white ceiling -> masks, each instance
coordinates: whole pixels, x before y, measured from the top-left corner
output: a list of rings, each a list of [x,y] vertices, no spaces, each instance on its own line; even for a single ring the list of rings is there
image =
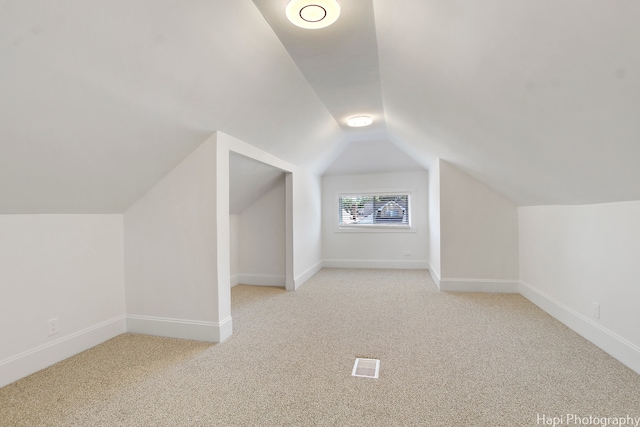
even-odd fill
[[[325,175],[356,175],[380,173],[404,172],[424,170],[422,166],[402,150],[392,143],[384,139],[382,140],[360,141],[351,142],[347,147],[325,172]]]
[[[215,130],[226,132],[296,165],[330,173],[384,161],[376,147],[400,148],[414,164],[427,167],[440,156],[521,205],[640,200],[640,119],[640,3],[635,0],[446,0],[341,0],[343,13],[334,26],[314,31],[291,26],[283,17],[287,0],[192,0],[181,2],[165,0],[0,0],[0,213],[70,212],[122,212]],[[370,112],[377,121],[372,128],[353,130],[343,126],[348,115]]]
[[[386,137],[384,117],[373,4],[371,0],[342,1],[340,19],[328,28],[317,30],[302,29],[290,23],[283,12],[284,8],[288,1],[253,0],[311,86],[346,134],[349,140],[365,140]],[[368,115],[375,119],[373,124],[365,129],[356,129],[347,127],[347,119],[355,115]]]
[[[0,212],[122,212],[216,130],[231,134],[289,162],[321,171],[323,159],[344,140],[344,135],[251,0],[192,0],[183,2],[148,0],[28,0],[5,0],[0,4]]]
[[[482,0],[404,0],[400,2],[376,0],[374,4],[386,121],[390,137],[426,166],[436,157],[444,158],[519,204],[574,204],[640,199],[640,169],[637,165],[640,152],[640,2],[632,0]]]
[[[230,210],[229,214],[240,214],[254,202],[278,184],[283,182],[285,178],[284,172],[272,166],[230,151],[229,168],[230,198],[229,202]]]

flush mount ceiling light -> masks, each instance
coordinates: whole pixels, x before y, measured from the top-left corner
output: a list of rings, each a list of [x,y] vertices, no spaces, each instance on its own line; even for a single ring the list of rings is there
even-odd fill
[[[368,116],[356,116],[349,118],[347,122],[348,126],[353,127],[361,127],[370,125],[372,122],[372,118]]]
[[[334,23],[340,15],[340,6],[337,0],[290,0],[286,8],[286,14],[288,19],[295,25],[302,28],[311,29],[317,29],[326,27]]]

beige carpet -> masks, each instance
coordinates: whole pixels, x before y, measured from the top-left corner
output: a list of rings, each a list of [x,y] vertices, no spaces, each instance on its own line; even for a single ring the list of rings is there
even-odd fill
[[[324,269],[295,293],[273,288],[238,286],[232,289],[234,335],[224,343],[216,345],[138,335],[126,334],[0,390],[0,426],[232,426],[328,425],[337,426],[512,426],[541,425],[542,417],[577,415],[583,417],[640,417],[640,377],[518,295],[438,293],[426,271]],[[380,379],[354,378],[350,374],[355,357],[381,358]]]

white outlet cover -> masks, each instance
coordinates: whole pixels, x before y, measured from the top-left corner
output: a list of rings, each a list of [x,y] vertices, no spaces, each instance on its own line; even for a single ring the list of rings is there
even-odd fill
[[[600,306],[598,303],[594,302],[593,305],[593,312],[592,314],[595,319],[599,319],[600,317]]]
[[[58,320],[59,319],[56,318],[48,320],[48,335],[51,336],[58,333]]]

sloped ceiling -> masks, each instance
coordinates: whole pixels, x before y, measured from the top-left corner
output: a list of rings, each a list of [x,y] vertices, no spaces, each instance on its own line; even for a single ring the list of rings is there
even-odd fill
[[[285,179],[285,173],[270,165],[254,160],[233,152],[231,152],[229,166],[230,198],[229,202],[230,214],[240,214],[253,203]]]
[[[292,27],[283,17],[287,0],[190,0],[185,2],[146,0],[0,0],[0,213],[63,212],[122,212],[215,130],[226,132],[296,165],[310,168],[317,173],[336,171],[343,160],[381,162],[373,146],[390,144],[405,151],[416,163],[426,168],[440,156],[520,205],[588,203],[640,199],[640,169],[635,164],[640,155],[640,3],[634,0],[446,0],[341,0],[343,13],[334,26],[311,32]],[[347,115],[370,112],[377,120],[373,128],[354,130],[344,127]]]
[[[371,0],[352,1],[340,1],[341,8],[340,19],[329,27],[319,30],[309,30],[300,28],[290,23],[283,12],[288,1],[253,0],[313,89],[345,133],[349,141],[370,140],[386,136],[381,86],[373,4]],[[350,116],[363,114],[368,115],[374,119],[374,123],[366,128],[348,128],[347,121]]]
[[[600,1],[594,0],[450,0],[405,0],[398,2],[374,0],[385,115],[390,138],[427,166],[437,157],[443,158],[485,183],[518,204],[576,204],[640,199],[640,119],[640,2],[629,0]]]
[[[186,2],[146,0],[5,0],[0,2],[0,212],[122,212],[216,130],[231,134],[289,162],[318,169],[329,153],[342,143],[344,135],[251,0],[191,0]]]
[[[349,143],[347,147],[330,166],[323,175],[356,175],[382,173],[404,172],[424,170],[422,166],[406,153],[395,145],[387,140],[377,140],[355,141]]]

